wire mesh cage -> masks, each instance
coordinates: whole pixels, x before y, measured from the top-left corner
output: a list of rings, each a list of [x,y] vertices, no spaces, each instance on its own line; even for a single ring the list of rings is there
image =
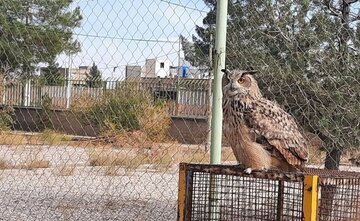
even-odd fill
[[[221,165],[189,164],[180,164],[179,189],[178,220],[297,220],[359,220],[358,212],[360,204],[359,197],[360,173],[342,172],[316,169],[308,169],[301,173],[283,173],[274,171],[262,172],[254,172],[250,175],[243,172],[243,169],[238,166]]]
[[[312,170],[309,170],[309,173],[316,174],[319,176],[318,184],[319,188],[319,201],[318,214],[319,220],[325,221],[326,220],[345,220],[343,221],[352,220],[360,220],[360,177],[360,173],[340,171]]]
[[[360,65],[360,32],[359,1],[351,0],[313,1],[257,0],[53,0],[0,0],[0,220],[176,220],[178,162],[208,163],[210,158],[211,130],[213,100],[215,75],[220,76],[215,66],[226,64],[229,69],[242,69],[250,66],[259,71],[255,76],[264,97],[277,103],[298,122],[310,143],[308,165],[318,168],[338,168],[344,170],[359,170],[360,124]],[[200,199],[193,211],[195,217],[209,219],[206,197],[210,197],[206,183],[210,181],[222,188],[215,202],[227,206],[214,215],[225,219],[273,217],[277,219],[301,219],[301,203],[303,187],[300,179],[262,179],[258,178],[196,172],[194,176],[194,195]],[[356,187],[333,181],[328,185],[319,178],[319,186],[324,185],[323,202],[318,209],[325,221],[342,214],[353,218],[356,212],[351,200],[346,200],[345,193],[355,197]],[[222,139],[221,161],[227,164],[237,164],[228,140]],[[216,48],[217,31],[226,29],[226,54]],[[236,194],[247,190],[251,196],[257,195],[255,209],[249,197]],[[228,24],[216,29],[217,15],[227,19]],[[228,11],[218,11],[218,2],[228,2]],[[220,55],[225,57],[225,62],[218,62]],[[241,207],[246,213],[240,213],[235,207]],[[256,187],[266,186],[269,192]],[[215,137],[221,138],[220,129]],[[230,204],[232,197],[237,203]]]

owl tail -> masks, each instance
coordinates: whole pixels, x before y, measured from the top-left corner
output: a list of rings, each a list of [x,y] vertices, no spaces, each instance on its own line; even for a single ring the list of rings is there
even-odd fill
[[[273,169],[276,169],[283,172],[303,172],[303,167],[301,165],[295,166],[290,164],[284,160],[281,160],[275,157],[272,157],[271,164]]]

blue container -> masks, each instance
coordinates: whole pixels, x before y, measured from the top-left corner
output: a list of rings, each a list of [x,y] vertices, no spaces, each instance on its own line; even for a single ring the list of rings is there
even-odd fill
[[[182,77],[185,78],[187,77],[187,74],[189,67],[185,65],[184,64],[181,68],[182,72]]]

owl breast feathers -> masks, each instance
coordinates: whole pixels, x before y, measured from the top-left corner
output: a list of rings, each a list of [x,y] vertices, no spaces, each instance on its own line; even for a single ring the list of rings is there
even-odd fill
[[[253,72],[237,70],[233,71],[224,70],[223,87],[224,97],[223,101],[224,121],[224,133],[225,137],[232,148],[236,159],[247,167],[254,169],[277,169],[291,171],[301,168],[307,160],[308,155],[307,146],[307,141],[300,131],[293,117],[278,106],[275,102],[265,99],[262,95],[258,87],[256,80],[252,77]]]

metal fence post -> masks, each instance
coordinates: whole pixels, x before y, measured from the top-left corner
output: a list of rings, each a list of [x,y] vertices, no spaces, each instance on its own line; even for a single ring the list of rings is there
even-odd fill
[[[212,112],[211,135],[211,140],[210,163],[213,164],[219,164],[221,161],[222,130],[222,74],[221,69],[225,68],[225,62],[226,40],[227,18],[227,13],[228,1],[226,0],[218,1],[217,2],[216,25],[215,54],[214,79],[213,101]]]
[[[317,212],[318,192],[318,176],[314,175],[306,175],[304,178],[303,206],[304,216],[304,221],[316,221],[317,216]]]
[[[25,83],[24,92],[24,97],[23,106],[27,107],[30,106],[31,92],[31,80],[29,79],[27,79]]]
[[[215,55],[214,78],[214,88],[213,92],[211,132],[210,160],[210,164],[221,164],[222,127],[222,122],[223,118],[222,109],[222,74],[221,69],[225,68],[226,35],[227,25],[227,14],[228,0],[221,0],[217,2],[216,22],[215,47]],[[218,203],[216,179],[214,174],[210,174],[210,192],[209,196],[210,206],[210,215],[211,220],[219,220],[219,210]]]
[[[178,211],[177,220],[179,221],[183,221],[185,220],[186,200],[186,165],[182,163],[181,163],[179,167],[179,175],[178,194]]]

